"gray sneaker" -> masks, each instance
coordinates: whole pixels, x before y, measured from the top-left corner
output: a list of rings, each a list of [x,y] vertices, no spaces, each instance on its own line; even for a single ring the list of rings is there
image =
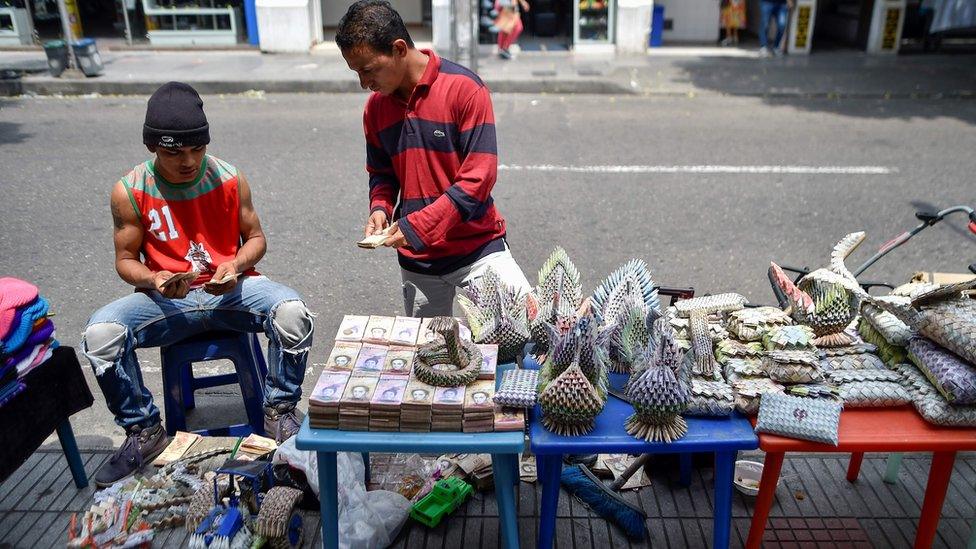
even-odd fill
[[[145,428],[135,427],[130,430],[125,440],[115,453],[102,465],[96,473],[93,479],[97,487],[107,487],[120,480],[127,478],[143,468],[144,464],[149,463],[167,447],[169,440],[160,422]]]
[[[270,438],[274,438],[277,443],[280,444],[297,433],[304,418],[304,414],[292,403],[283,403],[272,407],[265,407],[265,416],[264,420],[265,436]]]

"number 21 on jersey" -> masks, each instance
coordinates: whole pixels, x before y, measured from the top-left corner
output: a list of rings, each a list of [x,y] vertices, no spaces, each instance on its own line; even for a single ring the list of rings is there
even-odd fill
[[[158,212],[155,208],[149,211],[149,218],[151,222],[150,232],[160,240],[165,241],[175,239],[179,237],[168,206],[162,206]],[[166,227],[163,227],[163,220],[160,215],[160,210],[165,221]]]

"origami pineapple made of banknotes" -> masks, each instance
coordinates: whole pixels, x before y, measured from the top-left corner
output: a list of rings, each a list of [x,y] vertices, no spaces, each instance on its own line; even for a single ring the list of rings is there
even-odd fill
[[[684,353],[680,350],[670,326],[662,320],[655,324],[655,345],[649,347],[639,355],[635,371],[627,385],[626,393],[635,411],[626,421],[625,427],[628,433],[637,438],[650,442],[671,442],[680,438],[687,432],[687,425],[681,414],[686,410],[689,398],[690,382],[684,359]]]
[[[596,416],[602,411],[606,403],[608,386],[606,350],[601,346],[595,319],[588,315],[579,319],[567,333],[561,333],[553,326],[547,325],[553,347],[539,373],[538,401],[542,411],[542,424],[548,431],[567,436],[583,435],[593,429]]]
[[[591,305],[594,316],[603,327],[608,345],[611,370],[618,373],[629,373],[638,354],[649,343],[649,324],[661,315],[660,303],[658,293],[645,262],[639,259],[633,259],[609,275],[594,292],[591,299]]]
[[[505,284],[495,270],[489,267],[484,275],[467,288],[462,288],[457,297],[458,302],[464,312],[476,343],[498,344],[498,362],[514,361],[530,338],[527,304],[528,295],[519,293],[517,289]]]
[[[790,314],[797,323],[811,327],[816,337],[812,344],[819,347],[849,346],[854,340],[843,332],[858,314],[861,300],[867,295],[843,262],[864,240],[865,232],[855,232],[847,235],[834,246],[828,267],[815,270],[805,275],[795,284],[775,262],[770,265],[770,280],[784,293],[789,305]]]
[[[563,248],[557,246],[538,273],[538,282],[533,299],[535,303],[530,303],[530,331],[532,340],[535,344],[534,352],[535,356],[544,356],[550,349],[551,342],[546,324],[554,325],[563,333],[579,318],[583,300],[580,273]]]

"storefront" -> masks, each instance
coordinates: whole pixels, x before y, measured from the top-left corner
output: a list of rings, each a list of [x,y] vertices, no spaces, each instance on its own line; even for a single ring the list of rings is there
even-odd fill
[[[182,45],[232,45],[246,40],[247,31],[244,19],[244,0],[65,0],[65,6],[74,36],[109,40],[142,42],[148,40],[150,44],[159,46]],[[62,30],[57,0],[10,0],[13,8],[26,15],[32,31],[40,41],[62,37]]]
[[[518,42],[522,51],[566,51],[572,49],[577,51],[612,50],[616,40],[616,25],[617,9],[616,0],[529,0],[530,10],[520,14],[524,30]],[[496,42],[497,36],[494,27],[496,0],[477,0],[479,4],[479,16],[478,43],[488,47]]]

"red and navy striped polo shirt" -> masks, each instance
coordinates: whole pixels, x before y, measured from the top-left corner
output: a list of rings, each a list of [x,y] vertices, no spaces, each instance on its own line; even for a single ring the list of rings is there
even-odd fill
[[[373,93],[367,101],[364,116],[369,181],[370,211],[383,210],[391,220],[395,218],[409,245],[398,250],[400,266],[407,270],[426,274],[441,275],[471,264],[488,254],[504,249],[505,222],[494,206],[491,192],[496,180],[497,152],[493,109],[488,88],[475,73],[453,62],[441,59],[430,50],[420,50],[430,58],[425,71],[407,103],[395,97]]]

